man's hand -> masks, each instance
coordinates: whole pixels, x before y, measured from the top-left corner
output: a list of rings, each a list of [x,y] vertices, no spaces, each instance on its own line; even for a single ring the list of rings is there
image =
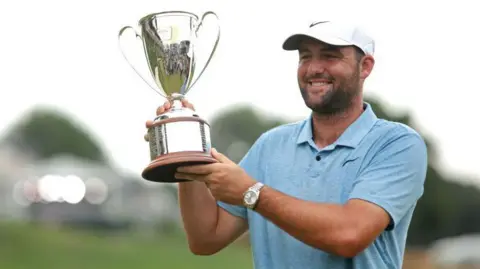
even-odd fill
[[[213,149],[212,150],[212,156],[219,162],[213,164],[186,166],[178,168],[175,177],[179,179],[186,179],[204,182],[210,190],[216,200],[235,205],[241,205],[243,200],[243,193],[250,187],[257,182],[247,174],[242,168],[222,154]]]

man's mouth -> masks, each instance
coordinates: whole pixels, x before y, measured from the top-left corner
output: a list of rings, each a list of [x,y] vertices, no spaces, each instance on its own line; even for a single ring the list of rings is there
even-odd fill
[[[308,88],[313,91],[323,91],[331,89],[333,86],[331,81],[323,80],[319,81],[315,80],[311,80],[309,81],[308,82]]]

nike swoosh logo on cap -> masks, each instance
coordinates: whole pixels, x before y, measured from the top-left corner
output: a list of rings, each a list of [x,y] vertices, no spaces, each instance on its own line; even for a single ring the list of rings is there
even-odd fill
[[[310,24],[309,28],[310,26],[310,28],[314,26],[322,23],[326,23],[330,21],[318,21],[320,22],[315,22],[311,24]]]

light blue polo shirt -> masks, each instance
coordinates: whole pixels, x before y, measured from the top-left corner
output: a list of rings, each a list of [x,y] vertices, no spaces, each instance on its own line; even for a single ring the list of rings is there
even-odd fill
[[[407,233],[417,200],[423,195],[427,166],[427,149],[422,137],[412,129],[405,125],[377,118],[369,104],[365,102],[365,111],[341,136],[335,143],[321,149],[316,146],[312,138],[311,117],[296,123],[279,126],[263,134],[244,157],[240,164],[249,175],[271,187],[294,197],[315,202],[345,204],[349,199],[356,198],[364,199],[381,206],[390,214],[392,221],[389,227],[364,251],[351,259],[340,257],[306,245],[283,231],[256,212],[241,206],[234,206],[219,202],[221,206],[234,215],[248,219],[251,244],[255,269],[318,269],[322,268],[335,269],[353,268],[358,269],[400,269],[402,265]]]

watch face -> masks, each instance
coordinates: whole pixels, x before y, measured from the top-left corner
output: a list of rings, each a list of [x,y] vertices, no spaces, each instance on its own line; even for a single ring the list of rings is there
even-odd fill
[[[249,191],[245,193],[244,200],[246,204],[251,205],[255,203],[257,199],[257,194],[253,191]]]

